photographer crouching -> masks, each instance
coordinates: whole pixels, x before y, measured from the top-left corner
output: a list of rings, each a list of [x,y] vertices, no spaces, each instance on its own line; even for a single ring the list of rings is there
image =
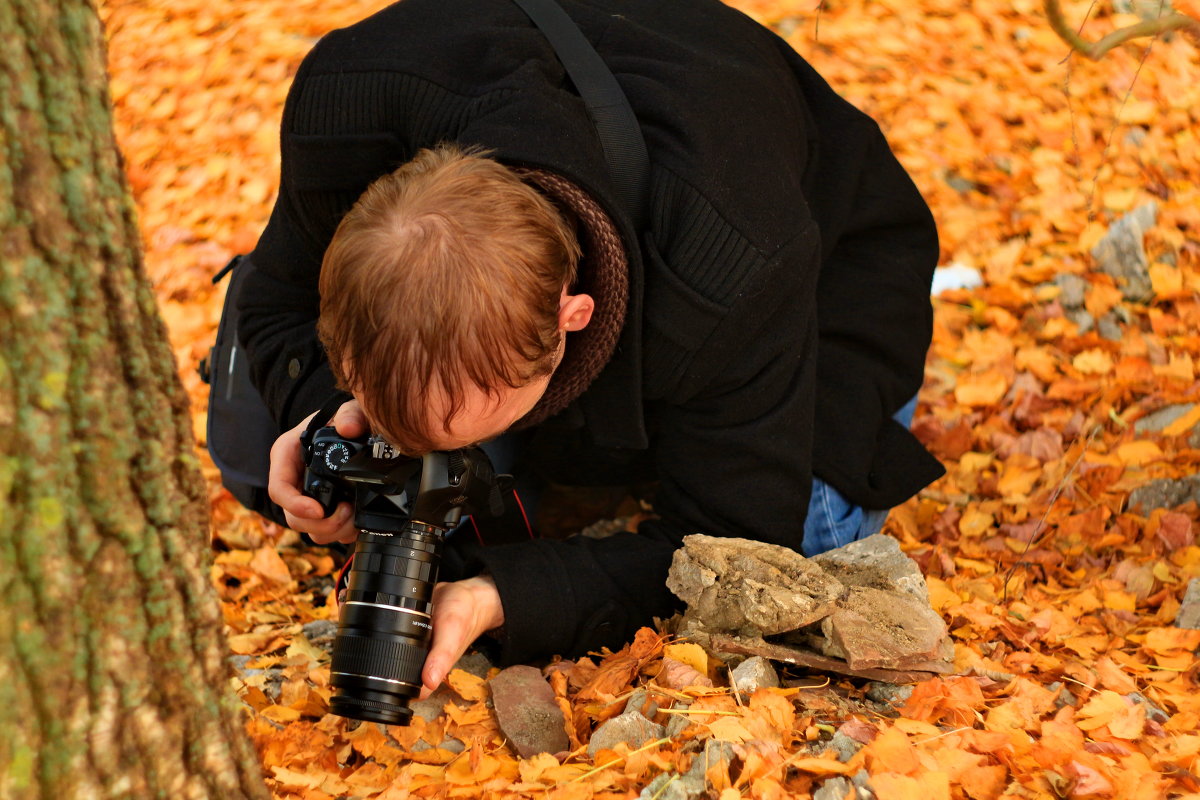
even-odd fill
[[[503,665],[618,646],[655,616],[670,616],[677,603],[664,584],[672,553],[689,533],[745,537],[780,544],[811,555],[879,531],[887,512],[938,476],[942,469],[907,430],[932,329],[929,283],[939,250],[930,212],[872,121],[842,100],[786,43],[747,17],[720,4],[561,3],[616,78],[644,136],[643,207],[632,208],[610,150],[549,42],[517,5],[476,0],[406,0],[320,41],[297,73],[283,117],[281,189],[271,220],[242,271],[235,299],[250,376],[282,433],[270,451],[269,494],[289,525],[321,543],[365,541],[349,499],[327,509],[306,490],[304,432],[326,425],[348,442],[373,434],[405,460],[481,447],[498,473],[511,474],[527,515],[542,483],[621,486],[657,480],[653,519],[606,539],[528,539],[483,547],[461,527],[444,540],[440,580],[431,588],[432,642],[419,679],[432,692],[469,644],[485,634],[496,642]],[[395,506],[408,515],[417,487]],[[340,390],[346,400],[332,413],[326,404]],[[456,516],[435,519],[448,533]]]

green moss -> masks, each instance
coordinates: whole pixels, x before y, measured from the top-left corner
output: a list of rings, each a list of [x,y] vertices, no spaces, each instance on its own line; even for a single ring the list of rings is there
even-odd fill
[[[34,751],[26,745],[21,743],[16,743],[12,755],[12,760],[7,769],[7,779],[10,788],[18,791],[29,788],[32,784],[36,755]]]

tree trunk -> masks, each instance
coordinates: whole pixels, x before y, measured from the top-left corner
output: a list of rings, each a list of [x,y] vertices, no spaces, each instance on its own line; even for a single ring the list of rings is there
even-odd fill
[[[0,795],[4,798],[266,798],[255,757],[229,689],[220,609],[210,585],[205,489],[194,452],[188,406],[142,265],[136,223],[112,133],[100,23],[91,4],[38,0],[0,1],[0,598]]]

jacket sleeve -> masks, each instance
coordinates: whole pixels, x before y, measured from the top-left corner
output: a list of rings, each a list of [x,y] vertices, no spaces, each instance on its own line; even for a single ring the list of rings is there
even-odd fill
[[[923,381],[925,356],[931,340],[933,316],[928,293],[939,253],[936,226],[927,205],[892,151],[875,121],[841,98],[787,44],[781,44],[805,96],[813,134],[804,188],[822,238],[822,264],[817,293],[819,336],[813,472],[865,508],[886,509],[901,503],[944,473],[942,467],[892,415],[915,396]]]
[[[637,534],[624,533],[598,540],[576,537],[563,541],[539,540],[476,550],[476,571],[487,569],[497,583],[505,608],[504,664],[555,653],[579,655],[603,646],[616,646],[629,640],[640,626],[650,624],[653,616],[669,617],[680,605],[664,584],[673,554],[686,534],[699,533],[753,538],[799,549],[811,486],[812,388],[815,369],[815,316],[810,285],[807,291],[789,292],[786,303],[746,297],[744,309],[775,307],[751,323],[745,313],[736,317],[746,328],[745,344],[725,363],[718,380],[685,401],[661,403],[649,411],[656,423],[652,446],[661,483],[654,503],[658,518],[642,523]]]

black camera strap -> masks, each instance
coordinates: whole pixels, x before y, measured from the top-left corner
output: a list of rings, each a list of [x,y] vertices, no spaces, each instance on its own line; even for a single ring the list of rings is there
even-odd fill
[[[639,124],[625,94],[610,70],[576,24],[555,0],[514,0],[547,38],[583,100],[601,141],[607,166],[625,210],[639,228],[647,221],[648,205],[649,157]]]

